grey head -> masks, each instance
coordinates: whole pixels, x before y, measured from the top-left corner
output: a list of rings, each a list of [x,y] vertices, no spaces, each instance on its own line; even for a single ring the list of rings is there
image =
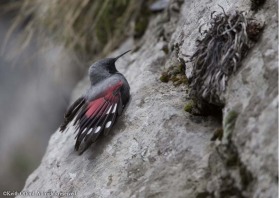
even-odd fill
[[[117,60],[118,59],[127,53],[131,51],[132,50],[129,50],[114,58],[106,58],[98,61],[91,65],[89,69],[89,74],[90,80],[92,85],[97,83],[110,76],[118,72],[116,68],[115,63]]]

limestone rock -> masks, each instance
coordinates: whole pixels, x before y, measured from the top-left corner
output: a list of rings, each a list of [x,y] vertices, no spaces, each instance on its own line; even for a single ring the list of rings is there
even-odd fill
[[[213,117],[193,116],[183,111],[183,107],[187,100],[187,85],[174,86],[170,83],[162,83],[159,79],[162,69],[173,63],[169,60],[175,52],[171,46],[178,46],[178,57],[186,61],[188,56],[194,51],[195,42],[199,26],[208,20],[212,11],[220,10],[218,4],[222,5],[226,11],[236,9],[249,10],[249,2],[237,1],[231,2],[220,0],[213,2],[209,0],[201,1],[185,1],[180,10],[180,14],[170,12],[169,20],[159,23],[162,14],[153,17],[138,49],[117,62],[117,67],[127,78],[131,86],[132,99],[124,114],[119,120],[110,136],[102,138],[82,155],[78,156],[74,149],[74,129],[72,128],[62,134],[57,131],[52,135],[45,155],[42,160],[41,164],[29,177],[23,190],[28,191],[75,193],[75,197],[201,197],[277,197],[278,174],[277,135],[278,126],[277,122],[278,90],[277,80],[278,76],[278,53],[277,14],[276,1],[267,2],[262,9],[255,15],[266,21],[266,28],[259,42],[244,61],[240,70],[230,79],[226,94],[226,105],[223,111],[224,119],[233,111],[237,112],[230,135],[219,142],[211,143],[210,139],[215,129],[221,126],[221,121]],[[77,87],[73,94],[73,98],[78,97],[86,87],[89,82],[85,79]],[[118,54],[123,51],[134,46],[133,41],[129,39],[114,53]],[[164,49],[166,43],[171,51],[167,54]]]

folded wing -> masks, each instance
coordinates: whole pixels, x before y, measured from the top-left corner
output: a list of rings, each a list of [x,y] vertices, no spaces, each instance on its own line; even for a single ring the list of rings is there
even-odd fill
[[[81,144],[85,144],[80,153],[81,155],[99,136],[102,132],[105,135],[107,135],[114,124],[118,115],[122,114],[123,107],[120,90],[123,85],[121,81],[120,81],[113,86],[109,87],[106,91],[101,97],[89,102],[87,102],[77,115],[74,123],[77,127],[78,134],[77,132],[75,148],[78,151]]]

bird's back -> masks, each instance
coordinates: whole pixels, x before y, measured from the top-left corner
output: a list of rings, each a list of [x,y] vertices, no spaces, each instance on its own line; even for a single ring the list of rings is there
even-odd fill
[[[90,86],[85,95],[86,100],[88,101],[92,101],[104,95],[109,88],[112,87],[120,81],[123,83],[123,84],[120,90],[122,99],[124,105],[128,102],[130,95],[130,88],[128,83],[125,77],[120,73],[115,73],[109,77],[104,79],[97,83]]]

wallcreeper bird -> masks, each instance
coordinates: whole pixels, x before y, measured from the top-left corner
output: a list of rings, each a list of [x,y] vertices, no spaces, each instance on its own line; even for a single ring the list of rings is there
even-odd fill
[[[98,61],[89,67],[89,76],[91,84],[87,91],[70,106],[66,112],[64,117],[64,121],[60,127],[60,131],[63,132],[67,127],[68,123],[72,121],[75,117],[74,123],[77,133],[76,137],[75,150],[79,151],[80,145],[83,144],[83,147],[80,152],[81,154],[93,143],[97,140],[100,135],[107,135],[114,124],[117,118],[122,112],[124,108],[127,104],[130,98],[130,87],[125,77],[117,71],[115,64],[116,60],[131,50],[129,50],[115,58],[108,58]]]

